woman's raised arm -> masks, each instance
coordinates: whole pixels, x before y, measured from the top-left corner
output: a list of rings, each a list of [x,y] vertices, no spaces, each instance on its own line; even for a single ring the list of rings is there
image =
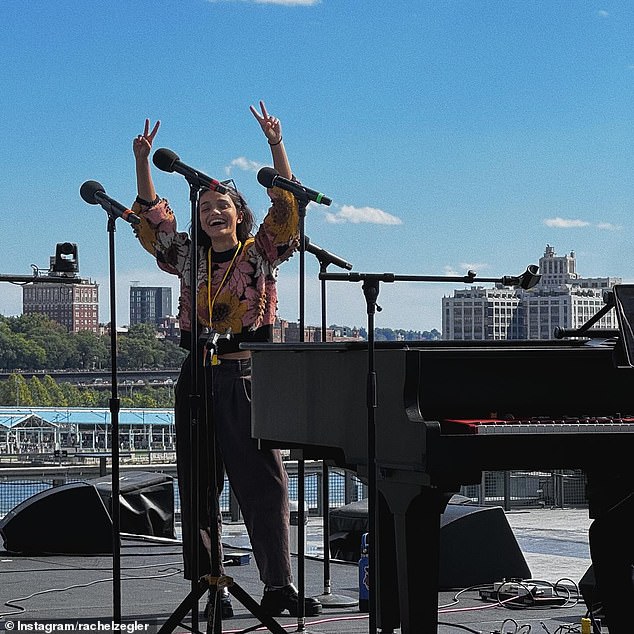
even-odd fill
[[[156,198],[156,193],[152,179],[149,161],[149,156],[152,148],[152,144],[160,126],[160,121],[157,121],[150,132],[150,119],[145,119],[144,132],[135,137],[133,141],[133,151],[135,159],[137,186],[137,191],[139,202],[146,202],[149,206]]]
[[[269,114],[266,109],[264,102],[259,102],[261,113],[253,106],[250,106],[250,110],[260,125],[267,139],[271,151],[273,162],[273,166],[282,177],[288,179],[292,179],[292,172],[283,142],[281,122],[275,117]]]

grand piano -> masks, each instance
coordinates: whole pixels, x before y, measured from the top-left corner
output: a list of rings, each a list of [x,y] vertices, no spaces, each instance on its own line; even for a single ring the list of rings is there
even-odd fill
[[[607,460],[628,470],[634,450],[634,375],[618,340],[581,339],[540,341],[414,342],[378,343],[371,350],[376,377],[376,406],[368,405],[368,344],[360,343],[249,344],[252,355],[252,436],[271,446],[301,449],[306,458],[329,459],[364,476],[368,473],[367,421],[373,420],[376,442],[377,620],[382,633],[401,628],[402,634],[437,631],[439,520],[449,496],[462,485],[480,482],[482,471],[508,470],[593,469]]]

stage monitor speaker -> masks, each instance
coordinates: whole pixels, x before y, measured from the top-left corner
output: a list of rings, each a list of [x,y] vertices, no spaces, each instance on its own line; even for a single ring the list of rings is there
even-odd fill
[[[579,590],[588,610],[592,611],[593,615],[601,620],[603,624],[607,625],[607,621],[603,611],[602,600],[598,589],[596,585],[596,581],[592,564],[590,566],[579,582]]]
[[[491,583],[505,579],[529,579],[532,575],[501,507],[486,507],[449,504],[441,517],[439,588],[460,588]]]
[[[529,568],[501,507],[483,507],[463,503],[464,498],[454,496],[441,516],[440,537],[439,588],[461,588],[513,578],[526,579],[532,577]],[[367,499],[332,511],[330,515],[331,553],[332,557],[355,562],[359,557],[361,535],[368,530]]]
[[[170,538],[175,538],[174,513],[174,490],[172,477],[161,473],[139,471],[122,473],[119,478],[120,510],[120,532],[125,533]],[[105,476],[92,481],[108,510],[112,513],[112,485],[111,476]]]
[[[4,542],[4,548],[9,552],[19,554],[95,554],[112,552],[112,522],[102,500],[95,487],[89,484],[78,482],[51,488],[33,495],[8,512],[0,522],[0,533]]]

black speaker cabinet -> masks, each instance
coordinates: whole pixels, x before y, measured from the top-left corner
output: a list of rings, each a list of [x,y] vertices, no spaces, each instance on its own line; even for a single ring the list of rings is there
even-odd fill
[[[0,522],[0,534],[4,542],[4,548],[9,552],[19,554],[44,554],[48,553],[87,554],[108,553],[112,552],[112,522],[101,498],[94,486],[84,483],[70,483],[39,492],[24,501],[6,514]]]
[[[531,577],[530,570],[519,547],[501,507],[487,507],[449,504],[441,517],[439,588],[459,588],[491,583],[509,578],[526,579]]]
[[[10,511],[0,522],[0,534],[4,541],[4,547],[8,552],[30,554],[88,554],[112,552],[112,496],[111,475],[88,482],[72,483],[50,488],[29,498]],[[120,474],[119,482],[120,496],[120,533],[174,538],[174,501],[173,478],[165,474],[146,472]]]
[[[603,611],[602,600],[598,589],[596,583],[593,566],[591,564],[579,582],[579,589],[588,610],[591,610],[596,618],[600,618],[603,624],[607,625],[607,621]]]
[[[174,498],[173,477],[161,473],[147,472],[125,472],[119,476],[120,509],[120,532],[125,533],[170,538],[175,538],[174,521]],[[112,513],[112,491],[111,476],[105,476],[92,481],[108,510]]]
[[[484,507],[450,502],[441,517],[440,537],[439,588],[461,588],[513,578],[526,579],[531,577],[530,570],[519,547],[501,507]],[[368,530],[367,499],[333,510],[330,515],[330,548],[332,557],[355,562],[359,557],[361,535]],[[459,495],[451,500],[462,501]]]

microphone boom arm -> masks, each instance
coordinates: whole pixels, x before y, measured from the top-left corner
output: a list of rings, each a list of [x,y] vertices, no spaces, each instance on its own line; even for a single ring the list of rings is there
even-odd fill
[[[319,279],[337,281],[375,281],[392,283],[398,281],[445,282],[460,282],[470,284],[477,282],[490,282],[497,283],[507,286],[519,286],[526,290],[535,286],[541,277],[538,273],[538,267],[534,265],[529,265],[524,273],[519,276],[504,276],[500,278],[477,278],[477,274],[473,271],[469,271],[465,276],[440,276],[418,275],[399,275],[392,273],[362,273],[358,272],[342,273],[319,273]]]

